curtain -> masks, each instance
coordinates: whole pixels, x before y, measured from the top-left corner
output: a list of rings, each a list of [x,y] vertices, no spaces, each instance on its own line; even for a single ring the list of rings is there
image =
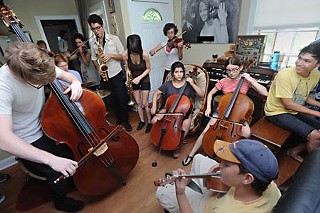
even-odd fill
[[[89,5],[87,0],[74,0],[77,8],[80,19],[81,25],[83,30],[84,36],[88,38],[89,37],[88,32],[88,25],[87,20],[89,16]]]

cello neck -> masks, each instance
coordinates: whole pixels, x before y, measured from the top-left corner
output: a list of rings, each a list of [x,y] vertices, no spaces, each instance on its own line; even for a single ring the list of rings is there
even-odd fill
[[[173,113],[177,106],[180,100],[187,85],[187,83],[186,81],[180,90],[178,95],[171,107],[169,111],[169,113]]]
[[[183,175],[173,176],[166,178],[164,178],[154,181],[154,185],[157,186],[162,186],[173,182],[177,179],[185,177],[190,179],[191,178],[202,178],[209,177],[220,176],[220,172],[215,172],[217,173],[208,173],[195,175],[187,174]]]

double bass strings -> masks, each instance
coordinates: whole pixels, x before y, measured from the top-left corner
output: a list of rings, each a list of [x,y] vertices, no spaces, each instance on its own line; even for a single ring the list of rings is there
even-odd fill
[[[67,111],[72,120],[91,147],[95,147],[101,140],[88,121],[87,121],[78,107],[75,103],[70,101],[68,96],[67,95],[62,93],[63,89],[59,82],[56,79],[51,85],[51,87],[55,90],[57,95],[60,102],[64,107]],[[100,155],[99,158],[106,167],[110,166],[114,161],[114,159],[110,154],[106,153],[107,154]]]

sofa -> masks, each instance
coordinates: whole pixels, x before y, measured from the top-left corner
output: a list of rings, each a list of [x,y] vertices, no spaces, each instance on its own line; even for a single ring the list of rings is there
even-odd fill
[[[279,200],[273,210],[274,213],[307,213],[320,212],[320,164],[319,166],[320,158],[320,149],[317,149],[308,155],[294,176],[292,182],[286,191]]]

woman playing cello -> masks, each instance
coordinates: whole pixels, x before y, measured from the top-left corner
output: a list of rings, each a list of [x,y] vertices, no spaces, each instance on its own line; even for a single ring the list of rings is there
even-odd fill
[[[251,87],[261,95],[265,96],[269,95],[265,87],[261,85],[253,78],[247,73],[241,74],[241,72],[243,69],[243,62],[238,58],[232,57],[227,60],[225,64],[225,69],[228,77],[222,79],[216,83],[214,87],[209,93],[207,97],[207,107],[205,113],[206,116],[209,116],[212,111],[211,108],[211,103],[213,95],[220,90],[225,94],[227,93],[234,92],[242,75],[245,78],[239,93],[246,94],[250,87]],[[188,156],[181,162],[185,166],[189,165],[198,149],[200,148],[202,144],[203,138],[205,134],[211,126],[215,124],[216,120],[215,118],[211,118],[203,131],[197,140]],[[246,138],[250,138],[250,127],[246,121],[241,129],[241,133],[242,137]],[[213,117],[217,117],[217,111],[213,111]]]
[[[171,69],[172,81],[165,82],[161,87],[154,92],[152,106],[151,110],[151,114],[155,114],[157,107],[157,101],[158,95],[163,94],[166,101],[169,96],[179,93],[181,88],[186,84],[187,84],[183,93],[186,96],[191,98],[195,96],[204,97],[204,92],[193,82],[192,78],[186,78],[184,65],[180,62],[176,62],[172,64]],[[184,119],[182,123],[182,131],[184,131],[184,137],[188,134],[191,122],[192,117],[190,112]],[[165,116],[160,113],[166,113],[166,109],[162,108],[159,112],[159,114],[157,114],[153,117],[152,122],[154,124],[160,120]],[[177,149],[173,151],[173,158],[179,158],[178,146]]]

